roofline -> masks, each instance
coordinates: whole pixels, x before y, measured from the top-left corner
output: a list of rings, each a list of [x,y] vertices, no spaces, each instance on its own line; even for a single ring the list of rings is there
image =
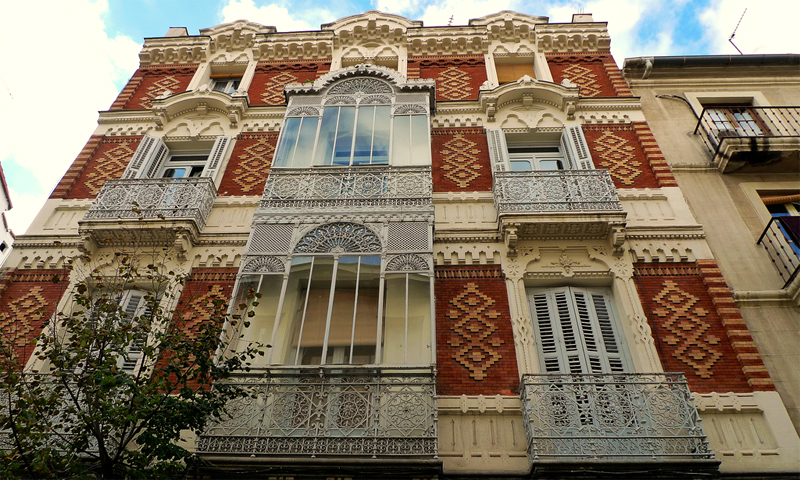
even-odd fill
[[[758,55],[704,55],[682,56],[658,56],[625,58],[623,65],[623,72],[629,72],[634,69],[644,69],[643,79],[647,79],[654,67],[671,68],[694,67],[746,67],[769,66],[795,66],[800,65],[800,54],[762,54]]]

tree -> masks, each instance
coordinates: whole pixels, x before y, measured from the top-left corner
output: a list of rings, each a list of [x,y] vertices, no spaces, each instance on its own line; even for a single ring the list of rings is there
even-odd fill
[[[203,293],[203,322],[187,330],[182,306],[175,306],[188,277],[168,268],[175,264],[168,249],[146,253],[134,250],[109,252],[94,262],[87,257],[72,261],[64,272],[71,277],[62,310],[48,318],[34,348],[34,370],[25,370],[5,341],[0,348],[0,451],[0,476],[62,477],[85,476],[108,478],[179,475],[191,466],[191,453],[180,445],[182,431],[202,432],[208,421],[224,414],[226,402],[248,394],[239,387],[223,382],[236,371],[247,371],[250,360],[263,353],[263,346],[255,345],[233,352],[226,332],[236,331],[240,322],[247,327],[248,305],[257,306],[257,294],[244,295],[232,314],[228,313],[228,303],[219,289]]]

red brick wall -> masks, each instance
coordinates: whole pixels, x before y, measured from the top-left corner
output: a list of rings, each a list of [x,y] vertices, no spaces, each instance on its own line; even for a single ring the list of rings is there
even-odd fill
[[[424,57],[408,57],[408,78],[436,79],[436,101],[463,100],[477,100],[480,86],[488,79],[483,55],[466,55],[462,56]]]
[[[282,105],[286,103],[283,91],[284,86],[289,83],[303,83],[315,80],[330,70],[330,62],[312,62],[278,63],[261,62],[257,66],[253,79],[248,90],[248,94],[250,105]]]
[[[431,130],[432,146],[432,164],[433,188],[435,192],[472,191],[492,191],[492,174],[486,132],[481,128],[450,128],[448,129],[435,129]]]
[[[50,198],[68,198],[73,199],[94,198],[100,190],[106,180],[120,178],[141,141],[142,136],[116,137],[92,136],[54,190]]]
[[[64,270],[11,270],[4,273],[0,281],[0,332],[4,349],[1,354],[6,355],[5,347],[9,348],[9,353],[21,366],[25,364],[33,350],[35,340],[51,317],[68,284],[69,272]]]
[[[595,168],[608,170],[617,188],[656,188],[666,186],[675,186],[675,180],[646,125],[642,122],[634,125],[586,125],[582,126],[593,160]],[[642,144],[640,132],[647,131],[648,151]]]
[[[112,105],[110,110],[135,110],[152,108],[152,100],[168,90],[175,94],[185,91],[192,79],[198,67],[197,63],[159,67],[151,67],[138,69]]]
[[[756,390],[774,390],[774,386],[719,269],[714,260],[703,260],[696,263],[645,263],[635,264],[637,288],[651,327],[658,352],[665,370],[685,373],[691,390],[698,393],[721,392],[750,392]]]
[[[519,381],[506,286],[500,267],[492,266],[463,266],[459,267],[437,267],[435,271],[437,369],[437,393],[443,395],[487,395],[504,394],[508,395],[517,392]]]
[[[223,300],[226,304],[231,301],[237,270],[236,268],[194,268],[188,280],[185,284],[175,311],[174,319],[175,327],[185,332],[189,339],[196,337],[198,330],[203,323],[209,321],[213,312],[213,300]],[[162,368],[171,352],[165,352],[160,363]],[[193,384],[189,387],[197,388],[199,384]]]
[[[224,174],[218,191],[220,195],[261,195],[270,169],[278,138],[278,133],[244,133],[240,135],[235,144],[231,157]]]
[[[547,54],[547,60],[554,83],[560,83],[566,78],[580,87],[580,95],[587,97],[600,97],[633,96],[621,72],[610,55],[582,55],[560,54]]]

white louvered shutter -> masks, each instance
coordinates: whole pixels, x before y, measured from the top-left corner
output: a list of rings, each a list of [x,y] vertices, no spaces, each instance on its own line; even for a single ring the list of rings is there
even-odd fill
[[[624,355],[612,314],[608,296],[585,289],[563,287],[534,292],[529,295],[537,344],[539,348],[540,363],[545,373],[620,373],[626,370]]]
[[[156,138],[149,135],[145,135],[139,145],[127,167],[122,177],[123,179],[142,178],[151,178],[157,173],[160,168],[162,163],[169,153],[169,149],[160,138]]]
[[[139,362],[143,355],[143,350],[146,340],[146,336],[137,336],[126,349],[126,353],[119,361],[119,367],[128,374],[133,375]],[[147,315],[150,310],[148,305],[146,304],[145,293],[136,291],[128,291],[125,296],[122,303],[122,310],[127,317],[132,320],[143,315]]]
[[[231,137],[223,136],[218,136],[211,151],[201,176],[204,177],[209,177],[215,179],[227,151],[231,143],[232,139]]]
[[[560,142],[562,150],[567,159],[570,169],[575,169],[586,170],[595,168],[591,156],[584,134],[580,125],[568,126],[563,129]]]
[[[487,137],[492,168],[493,172],[500,172],[505,171],[508,164],[508,150],[505,135],[501,129],[493,129],[491,130],[487,130]]]

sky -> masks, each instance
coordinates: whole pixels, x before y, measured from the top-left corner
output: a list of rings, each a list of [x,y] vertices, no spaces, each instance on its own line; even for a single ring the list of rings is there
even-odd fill
[[[727,40],[737,27],[734,42],[744,54],[800,53],[800,39],[796,24],[800,14],[799,0],[581,0],[476,0],[469,2],[454,0],[339,0],[331,3],[308,0],[33,0],[5,3],[0,21],[0,44],[6,46],[0,64],[0,160],[7,179],[13,208],[7,215],[12,230],[18,235],[24,233],[52,190],[97,127],[98,111],[107,110],[138,66],[138,53],[145,38],[163,36],[170,27],[187,27],[191,36],[199,33],[199,29],[242,19],[276,27],[280,31],[314,30],[335,19],[375,9],[423,21],[425,26],[464,25],[471,19],[506,9],[549,18],[551,23],[570,22],[572,13],[592,13],[595,21],[608,21],[612,55],[621,67],[625,58],[640,56],[739,54]]]

